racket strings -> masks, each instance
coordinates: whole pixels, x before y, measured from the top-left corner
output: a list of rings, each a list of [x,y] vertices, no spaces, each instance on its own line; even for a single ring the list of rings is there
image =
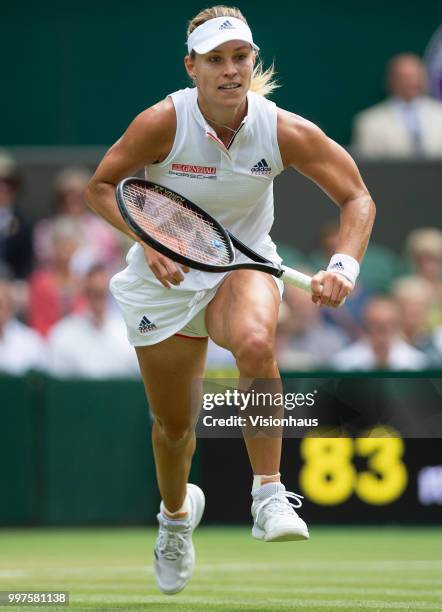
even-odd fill
[[[198,212],[187,206],[185,202],[179,203],[158,192],[137,184],[129,184],[125,186],[124,195],[126,206],[134,220],[142,229],[160,243],[181,255],[202,263],[217,265],[228,265],[231,261],[231,256],[223,234],[219,232],[218,228]]]

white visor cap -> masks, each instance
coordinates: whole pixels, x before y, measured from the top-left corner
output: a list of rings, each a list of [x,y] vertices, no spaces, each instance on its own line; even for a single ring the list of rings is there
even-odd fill
[[[254,43],[251,31],[247,24],[239,19],[231,17],[221,17],[211,19],[199,26],[189,35],[187,43],[189,55],[192,50],[200,54],[205,54],[226,42],[233,40],[239,40],[249,43],[254,50],[259,51],[259,47]]]

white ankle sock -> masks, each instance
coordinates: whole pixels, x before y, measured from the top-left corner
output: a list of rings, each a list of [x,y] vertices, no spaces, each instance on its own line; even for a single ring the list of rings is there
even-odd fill
[[[185,499],[182,505],[178,510],[174,512],[170,512],[166,507],[163,501],[163,507],[162,511],[166,518],[170,520],[181,520],[186,516],[190,509],[188,500],[188,496],[186,495]]]
[[[280,478],[281,474],[279,473],[272,475],[255,475],[254,473],[253,480],[252,489],[252,493],[263,485],[271,483],[280,482]]]

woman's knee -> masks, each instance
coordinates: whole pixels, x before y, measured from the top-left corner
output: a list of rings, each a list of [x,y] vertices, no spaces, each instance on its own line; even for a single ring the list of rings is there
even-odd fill
[[[275,344],[273,335],[267,329],[253,330],[248,333],[241,334],[232,350],[240,369],[243,368],[254,370],[258,376],[261,368],[271,365],[275,362]]]
[[[154,432],[160,435],[163,441],[170,447],[177,448],[188,443],[190,439],[194,437],[194,428],[193,424],[185,422],[177,423],[173,423],[166,420],[155,417],[154,422]]]

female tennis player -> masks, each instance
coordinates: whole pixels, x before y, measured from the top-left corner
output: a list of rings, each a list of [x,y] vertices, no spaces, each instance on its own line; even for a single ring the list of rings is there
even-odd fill
[[[351,157],[312,123],[277,107],[265,97],[274,87],[271,70],[263,71],[256,59],[258,50],[245,19],[238,9],[220,6],[201,11],[189,24],[185,69],[196,87],[177,91],[137,116],[124,134],[105,155],[86,191],[90,207],[137,242],[127,254],[127,268],[112,278],[111,289],[122,310],[131,343],[135,346],[150,406],[154,415],[153,444],[157,475],[162,501],[159,516],[159,534],[155,549],[155,570],[159,589],[170,595],[183,589],[192,575],[194,560],[192,534],[204,510],[204,492],[187,481],[195,447],[194,418],[191,407],[192,380],[203,377],[208,336],[234,354],[242,378],[279,379],[275,355],[275,331],[282,291],[282,281],[260,271],[240,270],[225,274],[205,273],[182,267],[139,241],[123,221],[115,202],[115,185],[144,166],[148,179],[178,192],[205,209],[248,246],[275,262],[281,261],[269,236],[273,220],[273,178],[290,165],[314,181],[340,208],[340,231],[338,251],[331,259],[327,270],[316,273],[311,284],[313,302],[335,308],[351,292],[366,248],[376,209]],[[281,438],[249,438],[245,441],[254,475],[252,490],[253,537],[266,541],[308,539],[307,526],[293,508],[301,506],[300,496],[286,491],[279,478]],[[292,214],[302,219],[302,202]]]

